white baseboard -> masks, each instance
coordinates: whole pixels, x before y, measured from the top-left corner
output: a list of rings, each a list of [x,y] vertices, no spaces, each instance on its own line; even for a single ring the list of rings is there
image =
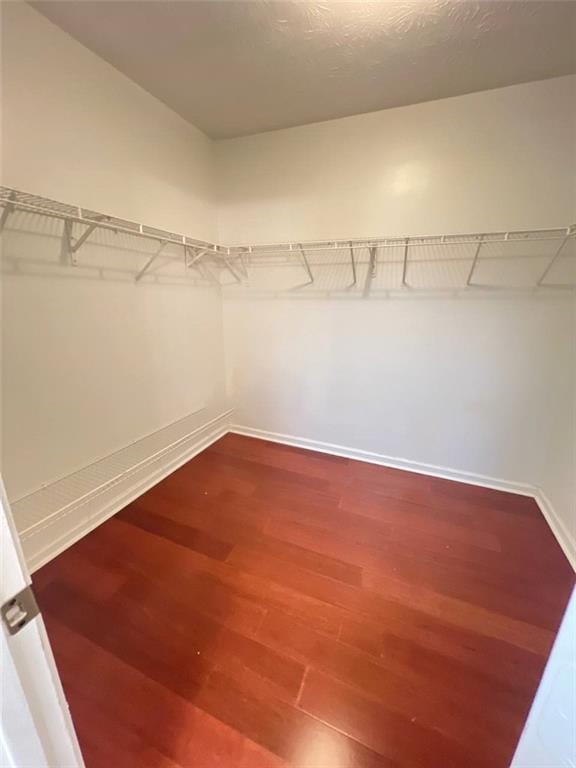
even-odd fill
[[[333,455],[411,472],[504,491],[527,496],[534,496],[537,489],[529,484],[509,481],[483,475],[405,459],[392,457],[382,454],[319,441],[232,424],[229,431],[237,434],[244,435]]]
[[[566,527],[543,492],[538,488],[532,485],[434,465],[422,463],[334,444],[254,428],[236,424],[232,424],[229,431],[233,433],[328,454],[426,475],[531,497],[535,499],[543,515],[572,567],[576,572],[576,543],[574,537]]]
[[[574,534],[570,532],[555,510],[547,496],[539,489],[535,495],[535,499],[540,508],[541,512],[555,536],[565,555],[576,572],[576,542]]]
[[[232,409],[175,439],[170,439],[169,427],[145,439],[154,441],[157,449],[147,452],[141,442],[138,461],[131,460],[133,445],[102,461],[111,463],[112,471],[121,461],[123,453],[124,468],[87,492],[78,492],[95,465],[75,473],[14,503],[12,507],[28,567],[33,572],[49,561],[224,435],[229,432],[305,449],[393,468],[533,497],[572,566],[576,571],[576,545],[574,537],[566,527],[543,492],[531,485],[393,457],[334,444],[229,423]]]
[[[100,473],[94,471],[95,464],[37,491],[11,505],[28,567],[32,573],[56,556],[217,440],[229,431],[230,410],[173,440],[172,426],[159,431],[139,442],[135,452],[134,444],[99,462]],[[103,483],[100,477],[101,467],[106,462],[111,471]],[[87,492],[79,493],[77,489],[91,486]],[[114,467],[124,467],[114,475]],[[93,477],[100,481],[96,484]]]

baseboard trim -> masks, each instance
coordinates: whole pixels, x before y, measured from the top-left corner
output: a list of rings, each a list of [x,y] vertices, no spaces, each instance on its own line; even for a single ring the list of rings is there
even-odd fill
[[[273,442],[397,469],[502,491],[534,498],[554,535],[572,567],[576,572],[576,542],[541,489],[526,483],[511,481],[439,466],[417,462],[335,444],[263,430],[236,424],[232,424],[229,431],[236,434],[263,439]]]
[[[233,410],[229,410],[212,419],[144,460],[98,487],[93,493],[86,494],[74,501],[67,503],[41,521],[22,532],[20,537],[25,558],[30,572],[34,572],[181,466],[226,434],[229,430],[229,421]],[[18,519],[18,502],[13,506],[16,522]],[[31,496],[44,493],[42,488]]]
[[[538,489],[534,497],[544,517],[557,540],[565,555],[576,573],[576,541],[574,535],[569,530],[556,512],[552,504],[542,490]]]
[[[421,474],[523,495],[534,496],[537,489],[529,484],[508,481],[501,479],[430,464],[422,463],[377,453],[285,434],[266,431],[241,425],[231,424],[230,431],[237,434],[259,438],[273,442],[294,446],[319,452]]]
[[[50,514],[45,519],[21,532],[20,537],[28,567],[34,572],[188,461],[229,432],[291,446],[402,470],[527,496],[533,497],[572,567],[576,572],[576,542],[542,490],[531,485],[398,458],[330,443],[229,423],[233,410],[228,410],[157,452],[99,487],[95,492],[84,495]],[[45,489],[40,489],[27,500],[43,493]],[[17,520],[19,501],[13,507]]]

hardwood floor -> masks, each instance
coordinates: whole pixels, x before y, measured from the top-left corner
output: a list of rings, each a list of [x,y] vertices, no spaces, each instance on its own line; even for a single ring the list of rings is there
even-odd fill
[[[88,768],[504,768],[508,767],[574,582],[574,574],[532,499],[333,457],[229,434],[36,573],[34,581]]]

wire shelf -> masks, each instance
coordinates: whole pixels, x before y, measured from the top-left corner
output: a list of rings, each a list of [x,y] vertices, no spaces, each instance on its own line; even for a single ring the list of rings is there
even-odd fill
[[[17,211],[51,217],[64,222],[62,234],[64,252],[68,254],[68,266],[78,266],[77,252],[96,230],[106,230],[156,242],[158,246],[135,276],[136,282],[158,271],[158,265],[181,257],[186,267],[194,267],[206,281],[231,289],[253,291],[320,293],[366,296],[391,291],[502,289],[576,289],[576,227],[505,232],[349,239],[226,246],[5,187],[0,187],[0,230],[4,229],[11,214]],[[170,255],[164,251],[167,245],[173,247]]]

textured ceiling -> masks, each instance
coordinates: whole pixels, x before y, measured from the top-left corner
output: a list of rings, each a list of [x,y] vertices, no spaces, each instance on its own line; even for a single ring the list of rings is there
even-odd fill
[[[252,0],[43,0],[31,4],[71,35],[213,138],[226,138],[357,114],[576,72],[576,2],[501,0],[480,3],[473,0],[387,0],[380,2]]]

